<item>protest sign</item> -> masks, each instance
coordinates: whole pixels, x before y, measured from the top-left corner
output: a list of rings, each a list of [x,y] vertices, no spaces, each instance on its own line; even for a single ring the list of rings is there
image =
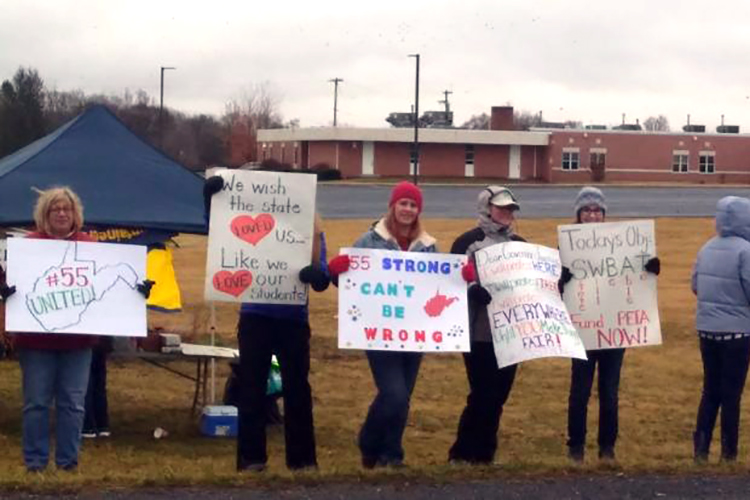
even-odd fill
[[[315,175],[275,172],[219,170],[219,174],[224,178],[224,189],[213,196],[210,217],[205,295],[206,300],[282,304],[305,304],[307,300],[307,287],[298,280],[299,271],[311,263],[316,187]]]
[[[567,225],[558,227],[559,248],[563,264],[570,269],[573,278],[565,287],[564,298],[572,320],[588,350],[644,346],[661,344],[661,333],[657,299],[657,283],[656,276],[645,271],[644,264],[657,253],[653,220]]]
[[[146,300],[137,290],[136,286],[146,278],[146,247],[142,246],[69,241],[10,238],[7,242],[8,259],[7,282],[16,287],[16,293],[6,300],[6,330],[12,332],[69,333],[145,337],[147,332],[146,313]]]
[[[475,256],[479,281],[492,295],[492,301],[487,308],[496,357],[500,368],[528,360],[549,357],[569,357],[586,359],[585,350],[559,294],[557,284],[561,269],[558,251],[543,246],[520,242],[505,242],[476,251]]]
[[[467,258],[462,255],[391,251],[355,248],[345,248],[340,252],[351,257],[350,269],[339,277],[339,348],[397,351],[432,352],[470,351],[466,284],[461,275],[461,269]]]

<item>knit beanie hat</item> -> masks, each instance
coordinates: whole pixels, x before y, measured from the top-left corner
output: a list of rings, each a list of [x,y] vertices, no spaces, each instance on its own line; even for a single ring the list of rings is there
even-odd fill
[[[403,181],[395,186],[392,191],[389,202],[389,207],[393,206],[398,200],[405,198],[412,200],[416,203],[419,213],[421,213],[423,204],[422,192],[417,186],[407,181]]]
[[[602,212],[606,213],[607,207],[604,195],[600,189],[592,186],[584,186],[579,192],[576,198],[574,206],[574,210],[577,220],[580,220],[580,211],[585,207],[591,205],[595,205],[601,208]]]

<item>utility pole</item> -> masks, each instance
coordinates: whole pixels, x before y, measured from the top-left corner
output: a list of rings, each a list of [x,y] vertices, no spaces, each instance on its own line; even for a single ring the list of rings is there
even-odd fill
[[[449,97],[448,96],[454,92],[447,90],[443,91],[444,96],[444,100],[437,101],[440,104],[444,104],[445,109],[444,114],[444,126],[449,126],[449,127],[453,125],[450,109]]]
[[[452,91],[445,90],[443,91],[444,97],[445,95],[444,100],[441,100],[437,102],[440,104],[444,104],[446,116],[447,116],[450,111],[449,95],[453,93]]]
[[[420,60],[420,54],[410,54],[409,57],[414,57],[416,65],[415,88],[414,122],[414,140],[413,142],[414,158],[413,181],[416,186],[418,182],[419,152],[418,130],[419,128],[419,82]]]
[[[339,83],[344,81],[343,79],[336,77],[328,81],[334,83],[334,105],[333,112],[334,110],[333,119],[333,126],[336,127],[337,125],[337,91]]]

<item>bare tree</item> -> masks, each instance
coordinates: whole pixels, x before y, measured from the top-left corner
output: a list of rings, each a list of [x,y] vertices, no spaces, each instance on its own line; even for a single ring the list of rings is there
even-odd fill
[[[247,162],[257,160],[257,131],[261,129],[282,128],[284,124],[281,115],[278,110],[280,100],[268,81],[252,86],[244,95],[241,100],[230,100],[225,107],[225,113],[222,119],[228,131],[228,160],[231,165],[240,165]]]
[[[670,131],[669,121],[665,115],[660,115],[656,117],[652,116],[643,121],[643,125],[644,129],[648,131],[662,131],[666,132]]]
[[[514,126],[516,130],[528,130],[532,127],[536,127],[541,125],[541,118],[539,114],[530,112],[525,110],[514,110]]]
[[[483,130],[489,130],[490,126],[490,116],[486,113],[482,113],[478,115],[472,115],[465,123],[461,125],[460,129]]]

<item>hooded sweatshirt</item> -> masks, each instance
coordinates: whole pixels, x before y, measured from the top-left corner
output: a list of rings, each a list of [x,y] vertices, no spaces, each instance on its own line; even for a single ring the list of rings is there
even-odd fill
[[[698,331],[706,333],[750,333],[750,200],[741,197],[729,196],[723,198],[717,203],[716,224],[717,235],[706,243],[699,252],[693,270],[691,284],[693,292],[697,295],[696,327]]]
[[[521,237],[514,234],[510,226],[502,226],[493,221],[490,216],[490,200],[503,190],[508,191],[504,188],[496,186],[490,186],[480,193],[477,200],[478,226],[458,237],[452,245],[451,254],[466,254],[472,261],[477,250],[496,244],[511,241],[526,241]],[[469,305],[470,334],[472,342],[478,341],[483,342],[491,342],[492,338],[488,314],[486,306],[476,306],[470,300]]]

